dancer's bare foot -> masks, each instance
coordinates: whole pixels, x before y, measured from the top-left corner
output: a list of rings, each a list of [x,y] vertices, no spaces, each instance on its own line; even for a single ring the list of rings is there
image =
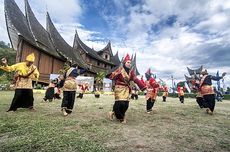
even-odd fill
[[[17,111],[12,110],[9,110],[5,112],[11,113],[15,113]]]
[[[112,120],[113,120],[114,116],[114,112],[110,111],[108,114],[109,119]]]
[[[207,109],[206,110],[207,114],[212,115],[213,115],[213,113],[209,108]]]
[[[125,118],[124,119],[121,123],[124,124],[128,123],[127,122]]]
[[[32,112],[36,112],[36,109],[32,107],[28,109]]]
[[[65,109],[62,109],[62,112],[64,116],[67,116],[68,114]]]

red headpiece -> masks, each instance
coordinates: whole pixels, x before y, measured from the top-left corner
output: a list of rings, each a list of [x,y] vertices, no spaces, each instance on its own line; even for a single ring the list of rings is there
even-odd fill
[[[131,61],[129,54],[127,54],[124,59],[123,62],[126,63],[129,59]]]
[[[164,91],[168,91],[168,87],[166,86],[164,86]]]

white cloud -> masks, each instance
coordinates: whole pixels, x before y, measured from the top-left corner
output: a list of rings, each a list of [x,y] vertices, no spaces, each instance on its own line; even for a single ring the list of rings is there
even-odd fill
[[[68,23],[77,22],[80,15],[81,17],[82,9],[79,0],[57,0],[59,1],[53,0],[30,0],[29,2],[31,6],[37,14],[46,14],[46,11],[48,11],[52,17],[55,22],[60,23]]]
[[[1,22],[0,29],[0,34],[1,32],[0,37],[0,41],[5,41],[3,42],[9,43],[10,42],[9,39],[6,27],[5,19],[4,8],[3,6],[4,4],[3,0],[0,0],[0,24]]]
[[[139,4],[133,7],[128,8],[130,13],[125,19],[122,15],[122,20],[117,21],[118,29],[119,30],[121,26],[126,35],[125,43],[127,47],[133,49],[133,51],[138,51],[139,56],[137,61],[139,70],[143,73],[149,67],[154,67],[156,72],[157,72],[165,78],[167,73],[168,77],[172,74],[179,79],[184,79],[183,75],[187,73],[186,66],[191,66],[200,67],[196,63],[201,64],[196,61],[196,58],[189,59],[189,56],[199,56],[199,60],[201,57],[202,51],[206,52],[209,50],[202,50],[199,48],[205,48],[210,49],[207,47],[201,47],[209,45],[213,46],[221,44],[226,45],[230,44],[228,40],[230,36],[229,27],[229,1],[223,1],[225,0],[218,1],[214,0],[210,1],[202,0],[178,1],[174,0],[170,1],[152,0],[146,0],[143,5]],[[175,14],[177,20],[170,28],[164,25],[160,25],[159,33],[151,33],[151,27],[157,24]],[[201,63],[205,66],[215,71],[221,67],[205,65],[206,63]],[[205,30],[211,32],[218,32],[214,35],[206,35]],[[209,56],[204,56],[204,61],[208,60]],[[230,69],[224,68],[227,72]]]
[[[213,33],[223,32],[223,30],[228,29],[230,25],[230,12],[229,14],[224,12],[220,13],[218,13],[212,16],[208,19],[201,22],[194,28],[196,29],[206,31]]]

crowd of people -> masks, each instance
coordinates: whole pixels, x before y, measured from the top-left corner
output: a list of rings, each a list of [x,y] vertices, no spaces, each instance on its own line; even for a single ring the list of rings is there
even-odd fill
[[[122,63],[116,70],[106,76],[113,81],[115,85],[114,89],[114,93],[115,101],[113,105],[112,109],[109,113],[109,117],[112,121],[115,118],[122,123],[127,123],[126,112],[129,107],[130,95],[133,100],[138,100],[138,95],[139,91],[143,91],[145,95],[146,105],[146,112],[150,114],[153,110],[156,100],[158,92],[163,91],[162,100],[165,103],[168,96],[168,87],[165,85],[161,85],[159,81],[158,83],[149,68],[145,74],[146,81],[143,80],[143,77],[140,79],[136,76],[135,71],[132,67],[131,59],[128,53],[124,58]],[[34,64],[35,58],[33,53],[27,56],[25,62],[22,62],[9,66],[6,58],[2,58],[2,65],[0,68],[1,69],[7,72],[15,72],[14,80],[15,92],[11,105],[8,111],[15,111],[19,108],[27,108],[32,111],[35,111],[33,102],[34,102],[33,92],[32,81],[37,81],[39,77],[39,72],[37,68]],[[89,90],[89,83],[82,84],[78,86],[75,78],[82,74],[87,70],[78,68],[76,64],[73,64],[64,74],[53,80],[52,80],[47,88],[43,100],[51,102],[55,99],[61,99],[61,93],[63,94],[61,106],[62,115],[67,116],[72,113],[72,112],[76,98],[83,98],[85,92]],[[196,101],[200,108],[206,108],[206,112],[212,115],[214,111],[215,107],[215,95],[217,91],[214,90],[212,86],[212,80],[218,81],[224,77],[227,73],[223,73],[220,77],[213,76],[208,74],[207,70],[203,70],[201,74],[201,79],[197,80],[192,80],[192,89],[196,91]],[[185,88],[181,86],[180,85],[177,90],[180,103],[184,103]],[[100,90],[97,88],[94,93],[96,98],[100,98]],[[78,96],[76,97],[76,90],[78,87],[81,90]]]

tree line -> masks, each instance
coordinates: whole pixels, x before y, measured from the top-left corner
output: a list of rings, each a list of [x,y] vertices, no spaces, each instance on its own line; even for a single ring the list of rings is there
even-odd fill
[[[10,65],[11,65],[15,63],[16,57],[16,51],[11,48],[9,43],[5,43],[4,41],[0,41],[0,58],[4,58],[3,57],[7,58],[9,66]],[[12,79],[12,73],[6,73],[1,70],[0,71],[0,84],[4,84],[9,83]]]

